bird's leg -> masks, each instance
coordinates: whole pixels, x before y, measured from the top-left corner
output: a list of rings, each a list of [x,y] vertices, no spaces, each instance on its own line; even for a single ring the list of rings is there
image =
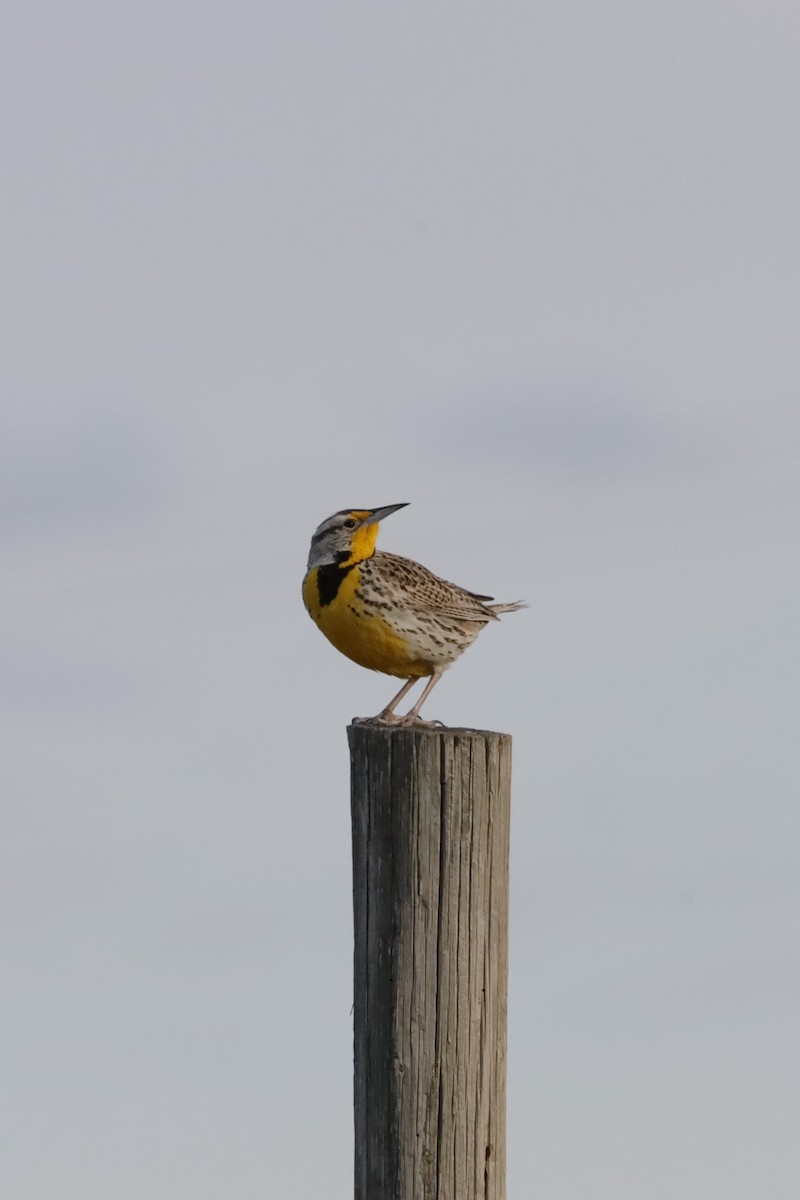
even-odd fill
[[[395,707],[399,703],[418,680],[416,676],[405,681],[405,682],[400,690],[383,710],[375,717],[359,719],[358,723],[382,724],[397,724],[403,719],[396,715],[394,711]]]
[[[399,719],[401,724],[418,724],[434,726],[435,725],[441,725],[441,722],[427,722],[422,720],[419,716],[419,712],[423,704],[435,685],[442,679],[443,671],[436,671],[430,677],[418,700],[412,709],[406,714]],[[399,695],[396,700],[400,699]]]

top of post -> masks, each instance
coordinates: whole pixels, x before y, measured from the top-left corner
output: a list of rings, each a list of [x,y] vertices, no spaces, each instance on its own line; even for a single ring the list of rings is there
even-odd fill
[[[454,727],[416,723],[406,725],[360,721],[354,718],[347,727],[348,740],[352,743],[355,737],[390,739],[401,736],[429,737],[439,739],[459,738],[511,743],[511,735],[503,732],[463,727]]]

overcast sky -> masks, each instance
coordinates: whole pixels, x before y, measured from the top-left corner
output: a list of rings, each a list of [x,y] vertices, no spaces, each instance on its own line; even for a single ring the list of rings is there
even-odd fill
[[[311,625],[299,599],[309,537],[319,521],[342,507],[411,503],[383,524],[380,542],[475,590],[531,605],[486,632],[432,695],[428,716],[514,734],[508,1156],[510,1200],[796,1200],[800,1175],[800,891],[797,751],[800,457],[800,9],[762,0],[402,4],[6,0],[0,24],[2,343],[0,626],[1,787],[3,1195],[21,1200],[347,1200],[352,1194],[350,860],[346,722],[380,709],[397,686],[340,658]]]

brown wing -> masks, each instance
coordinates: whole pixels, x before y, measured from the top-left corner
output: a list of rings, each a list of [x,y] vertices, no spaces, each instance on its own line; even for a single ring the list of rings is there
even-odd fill
[[[395,602],[420,615],[430,615],[465,621],[483,623],[498,619],[495,613],[484,604],[493,597],[473,593],[437,576],[417,562],[400,556],[384,552],[378,552],[361,567],[380,572],[381,583],[386,586]]]

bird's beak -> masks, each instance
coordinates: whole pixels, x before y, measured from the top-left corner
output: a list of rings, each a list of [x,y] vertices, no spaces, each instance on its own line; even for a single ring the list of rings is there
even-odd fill
[[[371,510],[369,516],[363,520],[363,525],[377,524],[386,517],[400,509],[407,506],[407,502],[382,507]]]

